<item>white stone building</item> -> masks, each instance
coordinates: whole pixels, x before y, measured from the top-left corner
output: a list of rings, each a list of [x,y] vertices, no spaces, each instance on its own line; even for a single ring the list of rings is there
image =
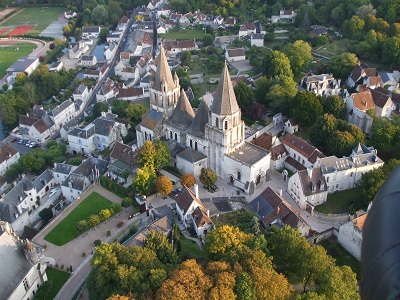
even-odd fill
[[[0,175],[4,175],[7,169],[13,164],[17,162],[20,156],[20,153],[15,149],[8,144],[4,144],[4,145],[0,147]]]
[[[306,90],[315,93],[316,95],[320,95],[326,97],[333,95],[340,95],[341,91],[340,87],[341,79],[336,79],[330,74],[322,74],[318,75],[312,74],[309,76],[304,76],[301,80],[300,86]]]
[[[54,122],[55,130],[59,131],[64,124],[73,119],[76,115],[75,103],[71,100],[67,100],[62,103],[50,111],[48,115],[49,115],[50,119]]]
[[[245,49],[243,48],[237,48],[235,49],[226,49],[225,56],[227,61],[230,62],[244,61],[245,59]]]
[[[100,34],[100,30],[101,30],[100,26],[83,26],[82,29],[82,38],[86,37],[89,38],[98,38]]]
[[[91,67],[96,65],[97,64],[97,60],[96,56],[92,55],[85,55],[81,57],[80,64],[83,67]]]
[[[251,46],[263,47],[264,45],[264,34],[256,33],[252,33],[250,43],[251,41]]]

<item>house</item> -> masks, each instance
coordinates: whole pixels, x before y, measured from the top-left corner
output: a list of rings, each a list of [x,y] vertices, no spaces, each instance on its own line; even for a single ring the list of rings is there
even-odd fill
[[[56,186],[56,182],[54,178],[51,170],[46,170],[34,179],[29,179],[24,174],[19,182],[15,183],[13,188],[5,194],[4,193],[0,201],[0,219],[9,223],[15,232],[22,233],[25,226],[31,226],[41,221],[39,214],[41,210],[53,204],[57,199],[59,194],[51,194],[52,188]]]
[[[116,53],[118,48],[116,43],[114,42],[108,42],[110,43],[106,43],[105,46],[104,55],[107,62],[108,63],[112,62],[111,61],[114,57]]]
[[[238,32],[239,38],[244,36],[248,36],[254,33],[256,33],[256,27],[253,22],[247,22],[243,24],[242,24],[239,30],[239,34]]]
[[[197,19],[195,21],[196,24],[199,24],[205,26],[209,26],[213,25],[213,22],[214,20],[212,15],[204,14],[198,14]]]
[[[377,155],[377,151],[372,147],[367,147],[359,142],[358,145],[353,149],[351,154],[347,157],[339,158],[335,156],[331,156],[318,159],[315,165],[316,167],[320,167],[327,186],[328,193],[332,193],[340,191],[354,188],[361,179],[362,175],[374,169],[382,167],[384,163]]]
[[[235,17],[229,16],[225,21],[225,26],[228,27],[235,26],[236,24],[236,19]]]
[[[220,15],[219,15],[215,17],[213,23],[217,26],[221,26],[224,22],[224,18]]]
[[[164,2],[164,0],[150,0],[147,6],[148,9],[150,10],[154,10],[161,6]]]
[[[0,273],[1,299],[34,299],[35,294],[38,290],[47,280],[46,267],[46,261],[43,257],[43,247],[26,239],[23,240],[12,230],[7,222],[1,221],[0,238],[0,268],[4,271]]]
[[[271,23],[290,23],[294,22],[295,19],[297,14],[296,13],[295,11],[291,10],[280,9],[279,15],[273,15],[267,20]]]
[[[82,83],[78,85],[78,86],[74,91],[72,95],[73,98],[75,102],[79,100],[80,100],[85,104],[86,104],[89,98],[92,93],[92,89],[90,89],[84,84]]]
[[[328,193],[328,187],[320,167],[314,168],[311,166],[306,169],[297,172],[289,178],[288,183],[287,191],[289,194],[303,210],[312,211],[315,206],[322,204],[326,201]]]
[[[262,47],[264,46],[264,34],[256,33],[252,33],[250,43],[251,41],[251,46],[255,46]]]
[[[163,34],[167,33],[168,30],[166,25],[165,24],[159,23],[157,26],[157,34]]]
[[[104,160],[97,158],[91,157],[83,161],[81,165],[71,172],[61,185],[61,189],[62,193],[66,200],[70,203],[74,201],[86,190],[96,181],[99,180],[101,174],[105,172],[108,162]]]
[[[54,130],[54,123],[47,115],[38,120],[29,128],[28,133],[29,136],[32,141],[39,143],[43,143],[51,138],[51,135],[55,133]]]
[[[107,35],[106,40],[107,43],[118,43],[120,40],[123,33],[123,31],[115,31],[117,32],[113,32]]]
[[[9,82],[15,81],[16,76],[20,73],[26,73],[27,76],[30,76],[36,68],[40,65],[39,58],[37,57],[32,57],[25,56],[21,57],[8,68],[6,70]]]
[[[326,35],[328,33],[328,29],[326,27],[318,25],[312,25],[309,34],[314,37],[323,36],[321,35]]]
[[[89,38],[98,38],[100,34],[100,30],[101,30],[100,26],[83,26],[82,29],[82,38],[88,37]]]
[[[340,87],[341,79],[336,79],[330,74],[324,74],[316,75],[311,73],[311,75],[305,76],[301,79],[300,85],[304,90],[315,93],[316,95],[320,95],[326,97],[333,95],[340,95],[341,91]]]
[[[76,169],[78,167],[63,163],[54,163],[53,172],[53,176],[56,182],[56,184],[60,185],[66,180],[70,173]]]
[[[64,18],[67,19],[71,19],[77,16],[76,12],[74,12],[70,10],[65,12],[64,13]]]
[[[198,197],[198,187],[196,184],[194,187],[196,192],[195,193],[188,188],[184,186],[181,191],[176,198],[176,210],[179,219],[183,224],[185,228],[193,227],[196,232],[198,236],[204,239],[208,231],[212,229],[214,225],[209,215],[209,211],[205,207],[204,205]]]
[[[157,231],[169,236],[171,232],[173,227],[167,216],[164,216],[158,219],[157,219],[144,227],[143,227],[131,238],[127,240],[124,244],[124,245],[128,247],[135,246],[143,247],[149,233],[149,232],[153,231]]]
[[[264,133],[259,136],[255,137],[251,140],[249,142],[257,146],[270,152],[271,156],[271,163],[270,167],[274,170],[280,170],[284,168],[283,164],[285,160],[288,153],[283,145],[280,141],[277,136],[273,136],[267,133]]]
[[[137,165],[136,164],[137,150],[136,146],[132,146],[126,145],[124,143],[117,141],[110,155],[110,160],[108,168],[110,177],[115,178],[122,179],[122,174],[126,173],[130,174],[134,172]]]
[[[361,83],[364,79],[369,77],[372,76],[377,76],[377,73],[376,68],[371,68],[367,65],[363,63],[359,63],[354,66],[354,67],[352,71],[347,80],[347,85],[350,87],[354,87]]]
[[[125,31],[125,29],[126,29],[129,22],[129,18],[128,17],[124,15],[118,22],[117,26],[117,30],[121,31]]]
[[[233,62],[242,61],[246,59],[245,56],[245,49],[243,48],[237,48],[235,49],[226,49],[225,56],[227,61],[229,62]]]
[[[380,75],[381,81],[381,87],[385,87],[389,90],[392,91],[398,88],[399,84],[398,83],[399,78],[397,76],[397,81],[394,73],[382,72],[378,72],[379,77]]]
[[[177,55],[175,54],[180,53],[183,51],[190,51],[195,50],[198,48],[196,43],[194,39],[192,40],[184,40],[164,41],[163,44],[163,48],[171,55]]]
[[[381,76],[370,76],[365,78],[364,77],[363,82],[364,90],[368,89],[366,88],[373,89],[374,89],[378,87],[383,87],[382,83],[382,79]],[[361,85],[358,85],[357,88],[358,90]]]
[[[92,45],[93,41],[91,40],[81,40],[81,41],[69,43],[68,48],[68,57],[71,59],[75,59],[79,58],[85,53],[89,50],[90,45]]]
[[[366,220],[368,216],[368,213],[366,213],[346,223],[345,223],[340,226],[338,231],[336,234],[339,244],[343,246],[348,252],[354,256],[357,260],[361,261],[361,252],[363,229]]]
[[[119,91],[116,97],[119,100],[126,100],[133,101],[144,97],[145,95],[144,88],[140,87],[136,87],[138,88],[125,88],[119,89]]]
[[[107,78],[107,79],[103,85],[101,87],[97,93],[96,96],[97,101],[106,101],[111,98],[115,97],[118,93],[119,92],[119,88],[118,83],[109,78]]]
[[[157,11],[157,18],[161,18],[162,16],[167,17],[171,14],[171,9],[169,5],[165,4],[164,4],[160,6]]]
[[[17,162],[20,156],[20,153],[15,149],[8,144],[4,144],[4,145],[0,147],[0,175],[4,175],[8,168],[13,164]]]
[[[80,65],[83,67],[91,67],[96,65],[97,64],[97,60],[96,56],[92,55],[88,55],[86,56],[82,56],[81,58]]]
[[[76,115],[75,103],[71,100],[67,100],[62,103],[51,110],[48,114],[50,118],[54,123],[55,129],[57,131],[66,123],[74,118]]]
[[[322,158],[326,156],[323,153],[313,146],[304,140],[293,135],[287,132],[281,140],[282,143],[285,147],[288,152],[290,157],[291,157],[296,161],[307,168],[313,166],[317,160],[317,158]]]
[[[284,121],[284,131],[288,133],[293,134],[298,131],[299,128],[297,122],[293,119],[286,119],[288,120]]]
[[[280,189],[279,194],[270,188],[272,187],[267,187],[264,191],[251,202],[250,205],[257,214],[261,220],[264,226],[269,227],[272,225],[275,225],[281,227],[288,225],[293,228],[297,228],[303,236],[309,236],[310,226],[306,222],[300,215],[300,210],[295,210],[282,196],[282,189]]]
[[[196,178],[200,177],[201,169],[207,167],[207,156],[201,153],[190,147],[186,147],[184,150],[176,154],[176,165],[183,175],[185,173],[191,173]]]
[[[62,61],[59,61],[55,62],[50,65],[49,66],[49,71],[52,72],[57,72],[61,71],[64,66]]]
[[[115,71],[115,75],[120,76],[122,80],[126,81],[133,80],[133,85],[137,83],[140,78],[139,70],[136,66],[134,67],[130,67],[129,63],[125,63],[121,60],[115,67],[114,69]]]
[[[107,73],[109,69],[109,65],[106,63],[101,66],[97,67],[98,68],[94,70],[90,69],[86,69],[84,72],[84,77],[87,78],[91,78],[99,80],[102,79],[105,74],[106,73]]]

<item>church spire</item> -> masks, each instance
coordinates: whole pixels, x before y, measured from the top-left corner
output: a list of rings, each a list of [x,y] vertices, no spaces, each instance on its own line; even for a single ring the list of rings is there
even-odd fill
[[[211,108],[212,112],[218,115],[230,115],[236,113],[239,109],[234,91],[230,77],[230,76],[226,61],[225,62],[224,68],[221,75]]]
[[[175,88],[175,85],[172,74],[169,67],[163,46],[161,44],[160,52],[158,57],[158,61],[157,70],[155,76],[154,85],[154,89],[163,92],[167,92]]]
[[[178,124],[183,125],[187,127],[191,125],[195,116],[195,114],[191,105],[184,90],[182,88],[179,99],[170,119],[174,124]]]

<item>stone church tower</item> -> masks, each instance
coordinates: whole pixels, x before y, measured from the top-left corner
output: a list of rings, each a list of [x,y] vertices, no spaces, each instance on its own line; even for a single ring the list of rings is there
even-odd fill
[[[208,121],[205,130],[205,137],[208,141],[208,160],[209,168],[213,169],[219,176],[223,174],[222,170],[221,170],[224,164],[224,156],[229,155],[244,144],[244,132],[245,128],[244,123],[241,119],[241,111],[238,105],[230,77],[226,62],[220,78],[216,93],[209,112]]]
[[[163,113],[164,119],[168,118],[171,116],[175,106],[179,99],[180,91],[179,79],[177,75],[173,76],[170,70],[165,53],[164,49],[161,45],[160,53],[157,59],[158,60],[157,69],[154,80],[151,80],[150,85],[149,94],[150,92],[150,101],[151,109],[158,111]]]

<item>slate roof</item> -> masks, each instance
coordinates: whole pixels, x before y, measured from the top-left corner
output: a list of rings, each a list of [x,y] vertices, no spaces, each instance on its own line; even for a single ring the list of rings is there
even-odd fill
[[[75,89],[74,94],[81,94],[88,88],[83,84],[79,84],[79,86]]]
[[[187,211],[193,202],[197,202],[198,206],[202,207],[204,210],[205,208],[203,204],[200,199],[199,199],[195,196],[194,192],[185,186],[183,186],[181,191],[176,198],[176,202],[180,209],[186,214]]]
[[[211,111],[216,114],[221,116],[226,115],[230,115],[235,113],[239,111],[239,108],[234,91],[231,80],[227,65],[226,61],[222,72],[212,105],[211,106]]]
[[[182,89],[177,103],[169,120],[172,124],[177,125],[181,125],[185,127],[187,127],[191,125],[194,119],[195,115],[195,114],[186,94],[183,89]]]
[[[292,148],[292,149],[301,154],[308,159],[309,162],[314,163],[316,162],[317,158],[321,158],[326,156],[316,148],[310,144],[300,138],[296,137],[296,136],[289,133],[286,133],[281,142],[288,147]]]
[[[19,153],[18,152],[18,151],[12,147],[8,144],[4,144],[4,145],[0,147],[0,164],[7,160],[13,156]]]
[[[83,26],[82,29],[82,33],[100,33],[100,26]]]
[[[312,168],[311,174],[311,178],[308,174],[309,170],[302,170],[298,172],[298,173],[302,187],[303,195],[307,196],[320,193],[326,191],[327,191],[327,185],[325,181],[325,179],[322,175],[322,173],[321,168]],[[312,190],[312,187],[314,187],[315,191]]]
[[[264,34],[258,33],[253,33],[252,35],[252,39],[255,40],[259,39],[260,40],[264,40]]]
[[[127,247],[135,245],[136,246],[142,247],[150,231],[158,231],[167,234],[171,231],[172,227],[169,221],[167,216],[164,216],[145,227],[139,230],[131,239],[126,242]]]
[[[375,105],[382,108],[387,104],[390,99],[390,95],[385,94],[387,93],[382,93],[377,90],[371,89],[371,92],[373,100]]]
[[[54,177],[53,176],[53,172],[49,169],[47,169],[35,179],[32,183],[37,192],[38,192],[44,188]]]
[[[71,105],[75,105],[74,104],[71,100],[67,100],[65,101],[53,109],[50,114],[53,116],[56,116],[62,112]]]
[[[259,196],[250,203],[251,207],[256,211],[262,220],[264,224],[268,226],[269,224],[273,223],[276,219],[280,219],[285,225],[288,225],[294,228],[298,228],[301,223],[306,223],[300,216],[300,211],[296,211],[288,202],[269,187],[267,187]]]
[[[111,153],[111,158],[114,159],[121,161],[129,165],[130,166],[134,166],[136,163],[136,157],[137,151],[134,151],[131,146],[127,145],[124,144],[120,142],[116,142],[116,143]]]
[[[24,115],[19,115],[19,125],[32,126],[36,121],[37,123],[38,119],[34,118]]]
[[[54,165],[53,172],[55,173],[59,173],[67,175],[71,173],[71,172],[74,168],[74,166],[68,164],[60,163],[55,163]]]
[[[162,91],[161,86],[161,84],[163,84],[165,88],[166,91],[169,91],[175,88],[175,84],[173,80],[172,74],[166,58],[164,49],[165,48],[161,47],[157,66],[157,70],[155,75],[154,84],[153,88],[158,91]]]
[[[307,168],[304,166],[296,160],[293,158],[289,156],[288,156],[285,161],[285,163],[289,164],[290,165],[295,168],[295,169],[299,171],[301,170],[305,170]]]
[[[1,233],[0,230],[0,269],[4,271],[0,275],[0,285],[2,288],[1,299],[8,299],[16,288],[20,285],[24,278],[31,269],[32,265],[25,257],[22,251],[19,243],[15,237],[5,231]],[[7,270],[6,272],[3,270]]]
[[[22,57],[21,57],[6,70],[8,72],[25,72],[37,59],[38,61],[38,57],[32,57],[24,56]]]
[[[207,156],[189,147],[186,147],[186,149],[176,155],[192,163],[195,163],[204,159],[208,157]]]
[[[142,120],[140,124],[138,124],[152,130],[156,128],[157,124],[158,126],[162,120],[163,115],[162,114],[162,113],[152,109],[150,109],[142,116]]]

